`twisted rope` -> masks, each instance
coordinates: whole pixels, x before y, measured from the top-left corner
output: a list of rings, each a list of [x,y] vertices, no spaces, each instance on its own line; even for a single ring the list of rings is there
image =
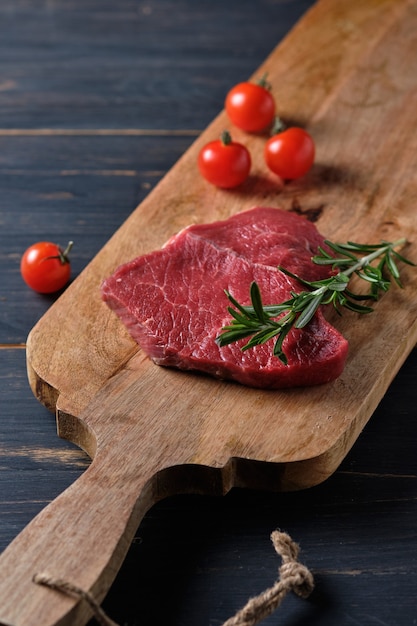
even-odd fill
[[[314,580],[310,571],[302,564],[298,562],[299,546],[285,533],[275,530],[270,536],[275,549],[282,559],[282,564],[279,570],[279,578],[274,585],[257,596],[250,599],[243,608],[225,622],[222,626],[253,626],[274,612],[279,606],[287,594],[292,591],[302,598],[308,598],[314,587]],[[62,579],[52,577],[44,573],[33,575],[33,582],[84,600],[90,607],[97,622],[102,626],[119,626],[108,617],[94,598],[92,594],[69,582]]]
[[[62,579],[52,577],[44,573],[42,573],[33,575],[33,581],[37,584],[43,585],[71,596],[84,600],[90,607],[97,622],[102,626],[118,626],[115,622],[108,617],[92,595],[92,594],[69,582]]]
[[[298,562],[299,546],[285,533],[275,530],[270,536],[275,549],[282,559],[282,564],[279,570],[279,578],[274,585],[257,596],[250,599],[245,606],[225,622],[222,626],[253,626],[273,613],[279,606],[287,594],[292,591],[302,598],[308,598],[314,587],[314,580],[310,571],[302,564]]]

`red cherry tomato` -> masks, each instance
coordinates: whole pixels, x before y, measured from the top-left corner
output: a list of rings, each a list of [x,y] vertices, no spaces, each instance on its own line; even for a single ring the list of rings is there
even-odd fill
[[[251,166],[251,158],[248,150],[243,144],[232,141],[230,134],[225,130],[220,139],[207,143],[201,150],[198,156],[198,167],[203,177],[213,185],[223,188],[232,188],[237,186],[244,182],[249,174]]]
[[[263,78],[257,83],[242,82],[236,85],[228,92],[225,102],[225,108],[231,122],[239,128],[248,132],[258,132],[263,130],[273,122],[275,114],[275,101],[269,90],[269,86]]]
[[[20,268],[23,279],[29,287],[40,293],[52,293],[57,291],[64,287],[70,279],[71,269],[70,263],[68,255],[72,245],[71,241],[64,251],[56,244],[49,242],[38,242],[29,247],[22,256],[21,261]]]
[[[306,131],[298,127],[291,127],[271,137],[267,142],[264,149],[264,156],[266,163],[270,170],[279,176],[284,180],[291,180],[296,179],[304,175],[309,171],[313,164],[315,156],[315,145],[313,139]]]

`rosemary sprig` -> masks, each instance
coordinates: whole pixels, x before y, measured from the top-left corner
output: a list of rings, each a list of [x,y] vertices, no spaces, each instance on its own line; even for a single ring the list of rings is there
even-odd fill
[[[331,304],[340,315],[343,307],[360,314],[372,312],[372,307],[359,303],[364,300],[377,300],[381,292],[389,291],[391,277],[399,287],[402,287],[397,262],[401,261],[410,265],[415,265],[394,249],[403,245],[407,241],[403,238],[393,242],[383,241],[379,244],[362,244],[351,242],[344,244],[335,244],[327,240],[325,242],[333,254],[319,247],[319,254],[311,258],[313,262],[320,265],[329,265],[338,272],[326,279],[314,281],[307,281],[279,265],[281,271],[299,282],[308,289],[299,293],[291,291],[291,298],[280,304],[264,306],[258,284],[253,282],[250,288],[251,306],[244,306],[237,302],[227,290],[225,292],[233,307],[227,307],[232,319],[229,324],[223,327],[222,332],[217,338],[217,342],[221,347],[249,337],[249,341],[241,349],[247,350],[275,338],[273,353],[285,364],[289,364],[283,349],[283,341],[292,328],[303,328],[309,323],[321,305]],[[367,294],[357,294],[347,288],[353,274],[371,284]],[[371,265],[378,259],[378,264]]]

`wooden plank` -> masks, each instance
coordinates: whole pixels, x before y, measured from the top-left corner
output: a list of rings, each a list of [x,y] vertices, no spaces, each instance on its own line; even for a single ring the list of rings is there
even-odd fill
[[[222,105],[225,92],[238,79],[246,77],[249,67],[254,70],[286,32],[291,24],[312,4],[311,0],[287,4],[284,12],[279,4],[263,1],[255,5],[251,0],[241,0],[234,10],[221,0],[203,1],[184,6],[173,0],[160,1],[156,6],[124,0],[117,2],[117,12],[112,2],[102,2],[98,11],[96,2],[71,1],[58,8],[55,3],[13,2],[9,0],[0,4],[0,57],[2,61],[2,78],[0,82],[2,109],[0,127],[15,128],[104,128],[114,126],[120,128],[205,128]],[[259,37],[252,35],[256,29],[263,34]],[[200,72],[203,58],[204,72]],[[202,36],[195,37],[196,29]]]
[[[0,442],[0,520],[0,552],[4,549],[38,512],[82,474],[89,464],[89,460],[85,454],[72,444],[57,438],[55,419],[42,405],[33,404],[33,397],[27,381],[25,362],[26,358],[24,349],[9,347],[0,349],[0,384],[2,391]]]
[[[25,343],[29,331],[57,298],[57,294],[42,296],[31,291],[21,279],[19,268],[20,258],[26,248],[36,241],[50,240],[63,245],[71,239],[75,242],[72,254],[72,277],[76,277],[139,203],[144,198],[191,143],[193,136],[168,134],[161,143],[161,136],[121,135],[80,135],[73,130],[67,134],[0,135],[0,151],[2,155],[2,167],[0,171],[0,185],[2,192],[0,200],[1,222],[0,245],[3,279],[0,283],[0,299],[9,305],[0,310],[0,344]]]

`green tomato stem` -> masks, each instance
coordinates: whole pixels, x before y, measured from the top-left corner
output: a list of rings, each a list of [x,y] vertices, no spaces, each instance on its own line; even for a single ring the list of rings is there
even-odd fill
[[[232,141],[232,139],[230,134],[229,131],[225,130],[221,133],[220,139],[223,145],[227,146],[228,144],[229,146]]]

